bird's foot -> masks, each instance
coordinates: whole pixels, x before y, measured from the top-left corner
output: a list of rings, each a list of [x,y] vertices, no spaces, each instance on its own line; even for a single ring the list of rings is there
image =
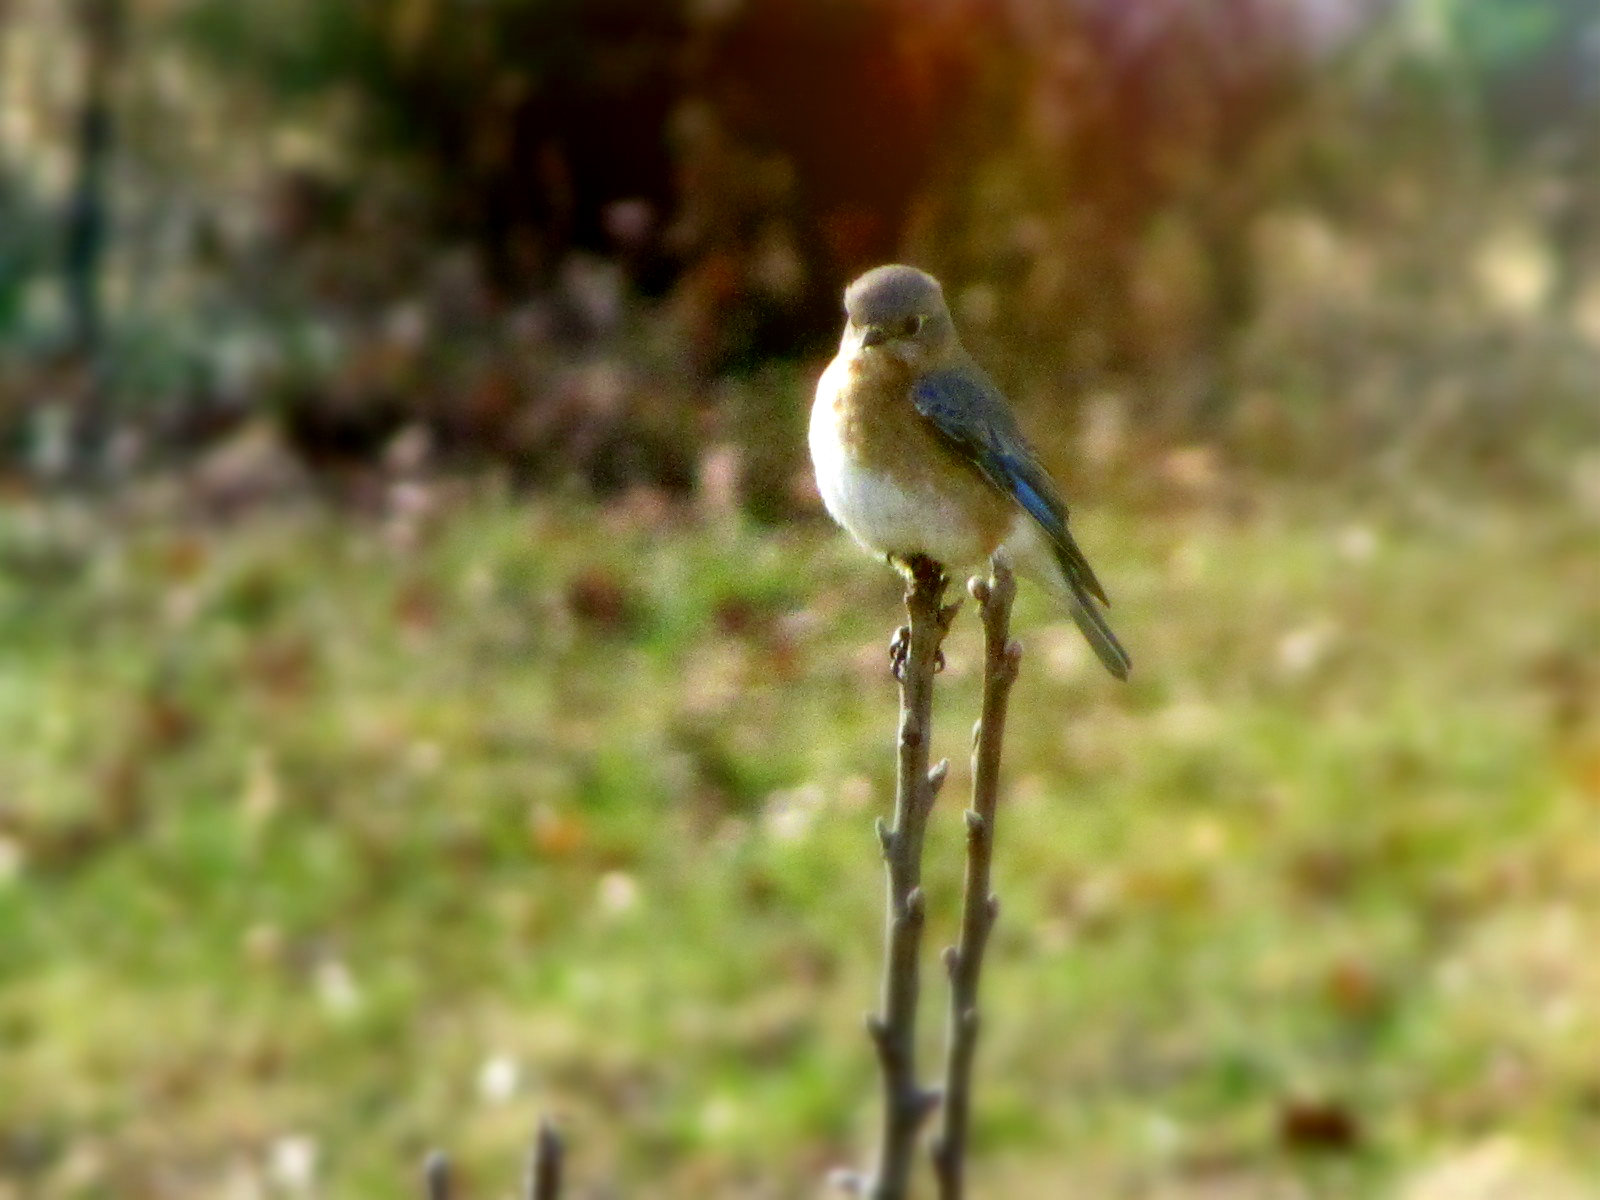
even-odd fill
[[[947,585],[948,576],[944,566],[925,554],[914,554],[902,557],[891,553],[885,556],[887,563],[906,580],[909,589],[906,596],[908,607],[912,602],[913,596],[919,593],[941,595]],[[903,683],[911,647],[910,628],[902,625],[891,640],[889,653],[891,671],[895,679]],[[952,605],[937,610],[941,627],[946,633],[958,605]],[[943,671],[946,665],[942,649],[935,648],[933,667],[935,673]]]
[[[943,566],[932,558],[922,554],[915,554],[901,561],[900,569],[908,581],[915,586],[938,589],[943,587],[947,578],[947,574]]]
[[[889,658],[891,673],[896,681],[903,683],[905,669],[909,654],[911,642],[909,626],[900,626],[892,636],[889,647]]]
[[[900,626],[890,640],[889,657],[891,673],[897,682],[904,683],[904,675],[911,647],[910,626]],[[935,674],[942,672],[946,666],[946,660],[941,647],[935,649],[933,668]]]

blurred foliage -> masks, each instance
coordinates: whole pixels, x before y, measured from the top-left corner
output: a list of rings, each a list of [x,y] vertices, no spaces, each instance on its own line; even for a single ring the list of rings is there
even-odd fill
[[[890,802],[894,700],[883,644],[899,613],[893,578],[823,527],[769,529],[639,492],[606,507],[509,499],[503,488],[397,480],[366,516],[282,502],[222,522],[194,510],[194,491],[152,482],[113,505],[14,500],[0,532],[0,1196],[404,1195],[428,1145],[455,1150],[478,1195],[503,1189],[538,1112],[563,1120],[582,1193],[659,1197],[812,1197],[872,1125],[876,1088],[860,1017],[876,988],[882,900],[871,818]],[[1111,687],[1071,626],[1026,591],[1017,612],[1026,658],[1012,708],[997,883],[1004,907],[987,974],[975,1186],[992,1196],[1197,1200],[1301,1195],[1592,1200],[1600,1086],[1600,964],[1584,950],[1600,936],[1600,487],[1583,502],[1509,504],[1415,490],[1399,501],[1283,487],[1231,508],[1169,489],[1138,509],[1084,514],[1079,533],[1109,584],[1139,667],[1128,687]],[[967,738],[982,666],[975,621],[961,614],[941,680],[933,752],[953,760],[947,801],[934,814],[926,876],[934,947],[956,920]],[[942,989],[929,983],[929,1053]]]

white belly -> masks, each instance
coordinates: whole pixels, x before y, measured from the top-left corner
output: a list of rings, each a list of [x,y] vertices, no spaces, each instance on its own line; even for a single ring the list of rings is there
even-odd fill
[[[905,489],[883,472],[863,466],[848,455],[838,434],[836,410],[832,401],[837,360],[823,375],[811,413],[809,443],[819,492],[829,513],[861,546],[874,553],[902,558],[921,553],[954,570],[981,560],[986,550],[981,532],[958,507],[933,491],[921,488]]]

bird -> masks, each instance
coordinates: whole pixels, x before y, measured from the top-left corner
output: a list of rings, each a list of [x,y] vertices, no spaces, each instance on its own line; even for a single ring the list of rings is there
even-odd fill
[[[838,351],[820,377],[810,415],[809,447],[820,495],[829,514],[860,545],[908,574],[916,559],[929,559],[947,572],[996,559],[1043,585],[1061,601],[1103,666],[1119,680],[1127,679],[1132,661],[1105,619],[1106,593],[1068,527],[1068,509],[996,385],[961,344],[938,280],[908,264],[887,264],[862,273],[844,292],[845,327]]]

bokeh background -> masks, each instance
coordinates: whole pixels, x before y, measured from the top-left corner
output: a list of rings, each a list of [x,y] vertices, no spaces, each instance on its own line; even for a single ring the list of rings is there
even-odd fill
[[[1005,908],[987,972],[974,1183],[986,1197],[1564,1199],[1600,1196],[1600,151],[1600,11],[1577,0],[0,0],[0,1198],[408,1195],[427,1147],[449,1147],[473,1196],[506,1196],[537,1115],[563,1122],[578,1196],[805,1197],[869,1149],[877,1089],[860,1017],[875,997],[882,893],[871,819],[890,803],[895,699],[883,650],[899,615],[896,582],[826,522],[804,461],[805,414],[853,273],[898,258],[941,275],[967,341],[1005,386],[1062,482],[1137,669],[1126,687],[1105,678],[1059,613],[1025,595],[997,879]],[[930,955],[951,933],[978,643],[971,616],[959,622],[940,687],[935,751],[956,761],[929,847]],[[931,968],[924,1033],[937,1054],[944,997]]]

